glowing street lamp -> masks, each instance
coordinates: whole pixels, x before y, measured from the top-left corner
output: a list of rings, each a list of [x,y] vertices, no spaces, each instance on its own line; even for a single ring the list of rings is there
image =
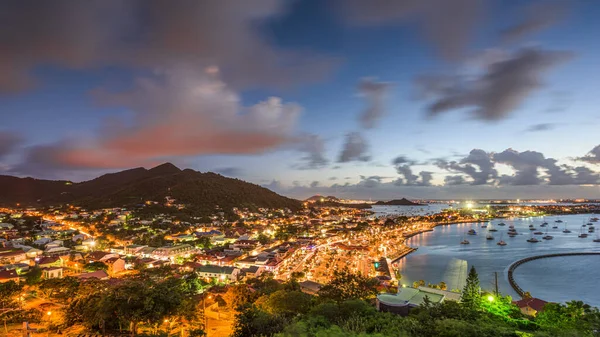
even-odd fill
[[[487,298],[489,302],[493,302],[494,300],[494,296],[493,295],[489,295]]]

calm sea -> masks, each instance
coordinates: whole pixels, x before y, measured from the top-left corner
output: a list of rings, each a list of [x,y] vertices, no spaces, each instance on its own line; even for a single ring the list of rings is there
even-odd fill
[[[530,256],[564,252],[580,252],[589,251],[600,252],[600,244],[592,241],[600,232],[600,222],[595,224],[597,233],[591,234],[586,239],[578,238],[582,224],[588,222],[589,215],[570,215],[560,217],[563,223],[554,223],[558,217],[506,219],[491,221],[498,232],[491,233],[496,240],[486,240],[487,229],[481,228],[479,224],[461,224],[436,227],[433,232],[424,233],[409,239],[408,244],[414,247],[419,247],[417,251],[401,260],[398,264],[402,277],[401,283],[410,284],[416,280],[424,280],[429,283],[446,282],[449,289],[462,288],[467,271],[472,266],[476,267],[483,289],[494,289],[494,272],[498,273],[498,285],[501,292],[518,298],[507,281],[507,268],[512,262]],[[600,292],[597,287],[600,277],[600,256],[574,256],[537,260],[524,264],[515,270],[515,279],[520,286],[534,296],[548,301],[563,302],[570,300],[580,300],[600,308]],[[540,239],[540,243],[530,243],[526,241],[532,234],[528,227],[531,223],[539,230],[545,232],[545,228],[539,226],[544,220],[548,222],[548,231],[555,239],[547,241]],[[505,235],[510,224],[515,226],[520,235],[512,238]],[[478,232],[477,236],[466,236],[465,233],[472,228]],[[499,246],[495,243],[502,237],[509,245]],[[470,241],[470,245],[459,245],[464,237]],[[561,233],[566,225],[573,232],[569,234]],[[507,223],[504,227],[496,225],[501,222]],[[559,229],[551,229],[555,225],[559,225]]]

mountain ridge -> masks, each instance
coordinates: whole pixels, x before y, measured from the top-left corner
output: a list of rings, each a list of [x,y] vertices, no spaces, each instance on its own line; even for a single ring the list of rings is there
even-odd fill
[[[200,172],[189,169],[182,170],[170,163],[165,163],[150,169],[140,167],[102,175],[91,180],[75,183],[64,180],[45,180],[28,177],[0,176],[0,204],[18,204],[37,206],[70,203],[92,209],[129,206],[139,204],[149,200],[161,202],[168,196],[177,200],[177,202],[197,209],[200,214],[213,214],[217,206],[225,212],[231,212],[232,207],[249,208],[288,208],[295,210],[300,208],[300,201],[280,195],[264,187],[237,179],[225,177],[213,172]]]

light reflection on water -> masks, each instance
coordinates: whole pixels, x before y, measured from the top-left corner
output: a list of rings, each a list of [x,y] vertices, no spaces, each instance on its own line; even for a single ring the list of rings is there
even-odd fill
[[[555,238],[550,241],[541,240],[537,243],[525,242],[532,235],[527,226],[534,224],[538,230],[545,231],[540,225],[543,218],[509,219],[491,221],[498,232],[493,233],[495,240],[486,240],[487,229],[480,228],[480,224],[462,224],[437,227],[433,232],[424,233],[409,239],[408,244],[419,249],[399,262],[399,266],[402,277],[401,283],[410,284],[414,281],[422,279],[429,283],[447,282],[448,289],[460,288],[464,272],[457,261],[466,260],[469,269],[472,265],[477,269],[483,289],[493,289],[494,272],[498,272],[499,288],[502,293],[517,297],[508,283],[506,275],[507,269],[512,262],[530,256],[564,252],[596,251],[600,252],[600,244],[592,241],[597,235],[592,233],[587,239],[577,238],[582,224],[587,221],[590,215],[572,215],[559,217],[564,221],[557,229],[552,229],[556,217],[546,217],[548,232]],[[534,261],[520,266],[515,273],[515,277],[520,286],[534,296],[550,301],[560,302],[572,299],[578,299],[600,307],[600,291],[595,291],[600,275],[600,256],[580,256],[576,257],[545,259]],[[512,239],[505,234],[512,223],[520,234]],[[464,235],[471,227],[479,233],[475,236]],[[496,243],[501,236],[508,246],[498,246]],[[561,233],[565,224],[573,231],[569,234]],[[463,238],[467,238],[471,243],[467,245],[459,245]],[[507,223],[504,227],[496,226],[500,222]],[[600,221],[595,225],[600,233]]]

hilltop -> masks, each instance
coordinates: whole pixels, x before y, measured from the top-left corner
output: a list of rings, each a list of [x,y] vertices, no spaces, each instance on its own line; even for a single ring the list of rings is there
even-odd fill
[[[191,206],[201,214],[212,214],[217,207],[228,212],[234,207],[261,208],[288,208],[295,210],[300,208],[300,202],[277,194],[263,187],[237,179],[229,178],[210,172],[203,173],[189,169],[182,170],[169,162],[150,169],[136,168],[114,173],[106,174],[94,179],[78,183],[6,176],[0,176],[0,204],[18,204],[35,206],[68,203],[83,206],[90,209],[136,205],[148,200],[164,202],[167,196],[175,199],[177,203]]]
[[[386,201],[379,201],[374,204],[377,205],[385,205],[404,206],[418,206],[423,204],[416,203],[404,198],[401,199],[396,199],[385,202]]]

